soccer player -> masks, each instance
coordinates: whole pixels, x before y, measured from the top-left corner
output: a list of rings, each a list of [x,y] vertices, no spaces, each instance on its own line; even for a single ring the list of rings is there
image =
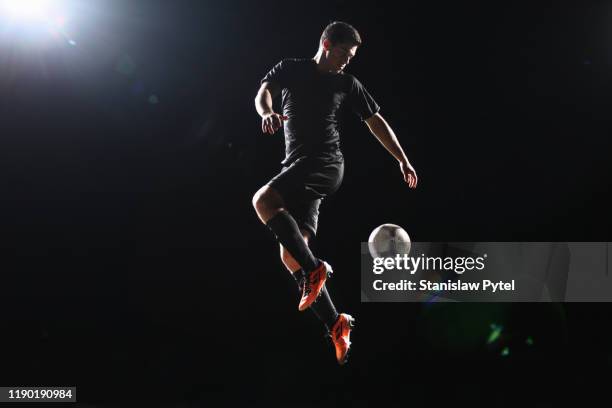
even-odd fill
[[[372,133],[398,162],[405,181],[411,189],[417,186],[417,176],[393,131],[379,113],[380,108],[362,84],[353,75],[343,72],[363,42],[357,30],[345,22],[332,22],[323,31],[315,57],[310,59],[284,59],[271,69],[262,80],[255,102],[256,109],[262,119],[262,132],[272,134],[284,126],[286,156],[282,163],[282,171],[254,194],[253,205],[259,218],[276,236],[281,246],[281,259],[298,283],[301,294],[298,310],[302,311],[310,308],[325,325],[334,344],[338,363],[343,365],[347,360],[354,318],[344,313],[338,314],[324,283],[332,271],[330,265],[314,256],[307,243],[316,235],[320,201],[338,189],[343,179],[344,162],[340,147],[338,124],[340,109],[346,105],[365,122]],[[273,98],[282,93],[282,114],[273,110]]]

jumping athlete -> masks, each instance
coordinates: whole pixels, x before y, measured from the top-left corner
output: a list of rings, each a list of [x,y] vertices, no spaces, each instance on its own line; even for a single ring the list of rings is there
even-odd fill
[[[352,75],[345,73],[344,69],[355,55],[363,41],[355,28],[345,22],[333,22],[326,27],[320,39],[318,51],[313,59],[284,59],[271,69],[261,81],[261,86],[255,99],[255,106],[262,119],[262,131],[272,135],[283,125],[285,138],[286,156],[282,163],[282,171],[254,194],[253,205],[261,221],[269,227],[279,241],[283,263],[297,281],[301,296],[298,309],[302,311],[310,308],[324,324],[334,344],[338,363],[342,365],[347,361],[354,318],[347,313],[338,314],[325,284],[332,271],[329,264],[314,257],[307,243],[316,235],[320,201],[338,189],[343,179],[344,161],[339,142],[338,119],[342,107],[347,106],[366,124],[371,132],[398,162],[405,181],[411,189],[417,186],[417,176],[391,128],[379,113],[380,108],[362,84]],[[282,115],[273,110],[273,98],[282,93]]]

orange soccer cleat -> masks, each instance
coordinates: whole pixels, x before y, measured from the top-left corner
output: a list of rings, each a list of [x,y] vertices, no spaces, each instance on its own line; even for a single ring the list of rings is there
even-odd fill
[[[299,311],[303,311],[310,307],[316,300],[320,294],[326,280],[332,274],[332,268],[328,263],[321,261],[320,265],[306,276],[304,282],[301,299],[298,307]]]
[[[344,365],[348,359],[348,353],[351,345],[350,338],[350,333],[354,326],[356,320],[351,316],[342,312],[334,324],[330,331],[330,336],[335,348],[336,358],[340,365]]]

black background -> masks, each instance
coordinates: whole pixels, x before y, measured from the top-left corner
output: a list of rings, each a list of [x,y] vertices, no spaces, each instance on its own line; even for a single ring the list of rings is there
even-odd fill
[[[576,2],[572,4],[491,3],[458,4],[330,1],[286,2],[150,1],[72,1],[66,32],[77,44],[41,33],[25,34],[10,26],[0,33],[0,127],[2,238],[2,385],[77,385],[80,401],[109,405],[145,399],[167,406],[199,405],[310,406],[435,405],[444,401],[550,407],[574,394],[588,401],[601,391],[610,362],[607,304],[463,304],[459,305],[361,304],[359,297],[359,245],[379,223],[401,224],[415,241],[608,241],[611,165],[609,160],[611,59],[610,6],[604,2]],[[253,193],[278,171],[283,152],[282,135],[263,135],[253,102],[261,77],[283,57],[314,57],[322,29],[333,20],[346,20],[358,28],[365,42],[347,69],[365,84],[398,136],[419,176],[419,188],[411,191],[403,182],[398,166],[356,117],[345,118],[341,142],[346,159],[345,181],[339,192],[324,202],[314,253],[332,263],[337,271],[329,286],[338,307],[358,317],[350,365],[338,368],[319,322],[310,313],[298,313],[294,283],[281,264],[273,236],[258,220],[250,204]],[[490,324],[503,324],[502,338],[488,346]]]

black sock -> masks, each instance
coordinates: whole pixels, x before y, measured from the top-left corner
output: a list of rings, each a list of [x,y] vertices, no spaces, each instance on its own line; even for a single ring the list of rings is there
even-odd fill
[[[325,284],[321,290],[321,296],[308,308],[314,313],[317,318],[323,322],[329,332],[339,316],[327,290],[326,286]],[[302,268],[292,274],[296,281],[299,289],[301,291],[305,274]]]
[[[266,224],[276,236],[278,240],[299,264],[303,269],[310,272],[316,268],[320,263],[313,255],[301,234],[299,227],[294,218],[286,211],[280,211],[271,219]]]

